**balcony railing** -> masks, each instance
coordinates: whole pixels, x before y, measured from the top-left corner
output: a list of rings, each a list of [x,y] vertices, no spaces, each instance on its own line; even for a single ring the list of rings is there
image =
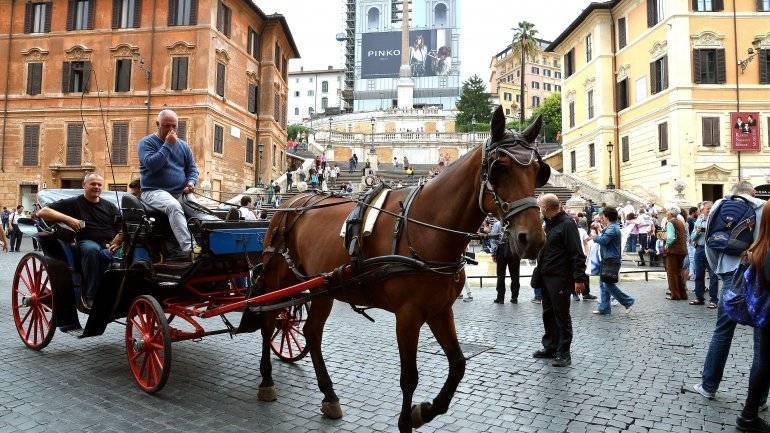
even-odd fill
[[[318,131],[316,134],[316,140],[320,143],[336,145],[369,143],[374,142],[376,146],[385,143],[394,143],[405,144],[412,143],[417,144],[424,143],[445,144],[462,145],[468,143],[478,143],[483,142],[489,138],[490,132],[462,133],[447,133],[405,132],[383,133],[368,134],[360,133],[350,133],[332,132],[330,141],[329,131]]]

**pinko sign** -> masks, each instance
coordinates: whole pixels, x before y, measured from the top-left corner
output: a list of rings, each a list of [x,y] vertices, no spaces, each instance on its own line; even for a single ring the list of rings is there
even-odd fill
[[[759,112],[733,112],[731,115],[731,149],[734,151],[761,151]]]

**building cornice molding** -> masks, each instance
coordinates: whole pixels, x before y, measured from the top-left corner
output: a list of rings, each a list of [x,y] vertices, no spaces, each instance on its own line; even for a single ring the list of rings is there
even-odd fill
[[[696,49],[707,48],[724,48],[725,36],[709,30],[705,30],[695,35],[691,35],[692,48]]]
[[[38,47],[33,47],[21,52],[22,56],[24,56],[26,62],[41,62],[46,60],[49,53],[49,51],[43,49]]]
[[[65,58],[70,61],[77,61],[90,60],[91,54],[93,50],[78,44],[65,51]]]

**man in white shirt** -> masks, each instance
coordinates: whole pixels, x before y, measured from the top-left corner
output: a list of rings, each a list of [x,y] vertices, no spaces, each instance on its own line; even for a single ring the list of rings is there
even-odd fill
[[[238,210],[240,218],[244,220],[257,220],[256,216],[252,210],[251,207],[252,200],[250,196],[245,195],[240,199],[241,206]]]

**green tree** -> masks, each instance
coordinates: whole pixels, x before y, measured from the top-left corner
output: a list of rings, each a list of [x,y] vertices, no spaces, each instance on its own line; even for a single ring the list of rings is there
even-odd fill
[[[526,63],[527,59],[532,59],[536,57],[539,51],[538,44],[535,37],[538,31],[534,28],[534,24],[525,21],[518,23],[517,27],[513,29],[514,33],[512,44],[512,56],[520,59],[521,70],[520,77],[520,86],[521,104],[519,104],[519,109],[520,113],[519,118],[521,120],[525,119],[525,77]]]
[[[554,92],[544,99],[541,105],[534,110],[534,114],[539,114],[543,116],[543,127],[541,130],[541,135],[544,136],[547,142],[556,142],[556,136],[560,133],[562,126],[561,96],[559,92]]]
[[[482,79],[475,74],[463,83],[461,97],[457,104],[457,109],[459,112],[456,118],[457,129],[461,132],[468,132],[473,129],[480,130],[488,130],[491,119],[492,108],[489,99],[489,95],[487,91],[486,86]],[[483,129],[479,129],[480,125],[488,125]]]
[[[291,140],[296,140],[300,132],[303,133],[309,133],[310,129],[300,124],[293,124],[288,126],[287,130],[288,138]]]

